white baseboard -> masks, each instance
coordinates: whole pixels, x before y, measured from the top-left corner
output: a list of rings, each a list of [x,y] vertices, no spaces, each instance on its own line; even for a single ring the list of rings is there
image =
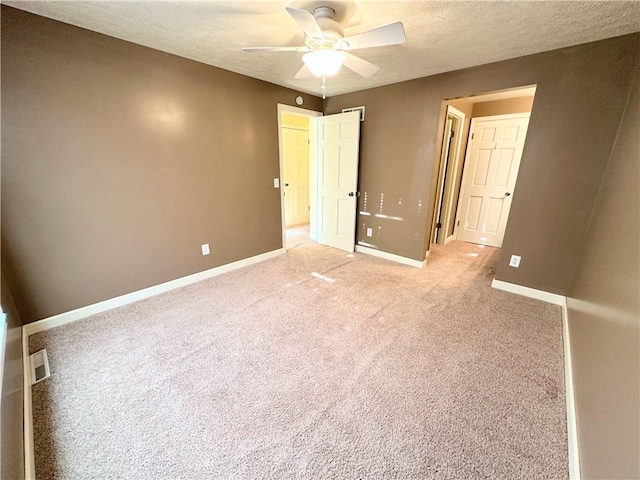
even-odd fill
[[[421,262],[417,260],[412,259],[394,254],[358,245],[356,245],[355,248],[356,252],[363,253],[369,255],[374,256],[395,262],[422,269],[426,264],[426,259]]]
[[[575,403],[572,368],[570,338],[568,320],[568,313],[566,301],[562,304],[563,331],[565,368],[565,390],[567,413],[567,428],[568,448],[569,476],[570,480],[580,480],[581,476],[580,471],[576,411]]]
[[[122,306],[154,296],[168,291],[195,283],[215,276],[270,259],[283,254],[284,249],[278,249],[200,272],[154,286],[120,296],[53,316],[28,324],[24,327],[27,336],[69,323]]]
[[[35,462],[33,432],[32,402],[31,375],[29,356],[29,335],[27,334],[26,327],[22,327],[22,351],[23,373],[23,423],[24,445],[24,476],[25,480],[35,480]]]
[[[498,280],[494,278],[491,285],[494,288],[505,291],[540,300],[557,305],[563,305],[566,303],[565,296],[531,288]]]
[[[494,288],[536,299],[561,306],[562,310],[564,358],[565,386],[567,425],[569,476],[570,480],[580,480],[580,469],[576,413],[572,369],[570,339],[568,324],[568,320],[567,301],[565,296],[505,282],[494,279],[491,285]]]

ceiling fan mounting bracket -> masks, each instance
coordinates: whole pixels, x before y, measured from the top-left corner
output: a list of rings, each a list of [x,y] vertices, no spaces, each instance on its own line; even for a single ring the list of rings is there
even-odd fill
[[[325,38],[331,45],[342,38],[344,33],[341,24],[335,20],[335,10],[327,6],[319,6],[313,10],[313,15],[321,30]]]

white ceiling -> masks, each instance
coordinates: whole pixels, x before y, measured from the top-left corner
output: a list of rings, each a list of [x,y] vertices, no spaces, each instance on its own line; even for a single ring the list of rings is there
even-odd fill
[[[301,66],[301,54],[296,52],[278,53],[272,52],[246,53],[241,51],[242,46],[298,46],[303,44],[303,33],[284,10],[285,4],[310,10],[321,5],[328,5],[334,8],[347,36],[397,21],[403,21],[407,38],[404,45],[359,50],[352,52],[382,68],[372,78],[365,79],[345,68],[327,81],[327,95],[331,96],[563,47],[640,31],[640,1],[386,1],[364,0],[343,2],[327,1],[118,1],[28,1],[1,0],[4,4],[160,50],[311,94],[321,95],[320,80],[315,78],[297,80],[293,78]]]

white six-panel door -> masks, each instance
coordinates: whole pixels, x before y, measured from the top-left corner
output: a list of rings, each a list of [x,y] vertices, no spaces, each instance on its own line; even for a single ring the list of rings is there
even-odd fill
[[[529,120],[529,113],[472,119],[471,132],[464,169],[456,233],[457,239],[496,247],[501,247],[513,196]]]
[[[282,127],[282,132],[284,195],[285,226],[299,225],[309,222],[309,131]]]
[[[324,116],[317,119],[318,150],[317,163],[317,242],[350,252],[354,252],[356,219],[360,126],[360,112],[349,112],[348,113]]]

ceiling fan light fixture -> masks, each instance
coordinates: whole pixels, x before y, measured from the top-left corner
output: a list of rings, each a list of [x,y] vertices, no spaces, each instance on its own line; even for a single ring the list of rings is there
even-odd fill
[[[302,59],[314,76],[318,77],[331,76],[337,73],[346,58],[346,53],[333,50],[318,50],[304,54]]]

